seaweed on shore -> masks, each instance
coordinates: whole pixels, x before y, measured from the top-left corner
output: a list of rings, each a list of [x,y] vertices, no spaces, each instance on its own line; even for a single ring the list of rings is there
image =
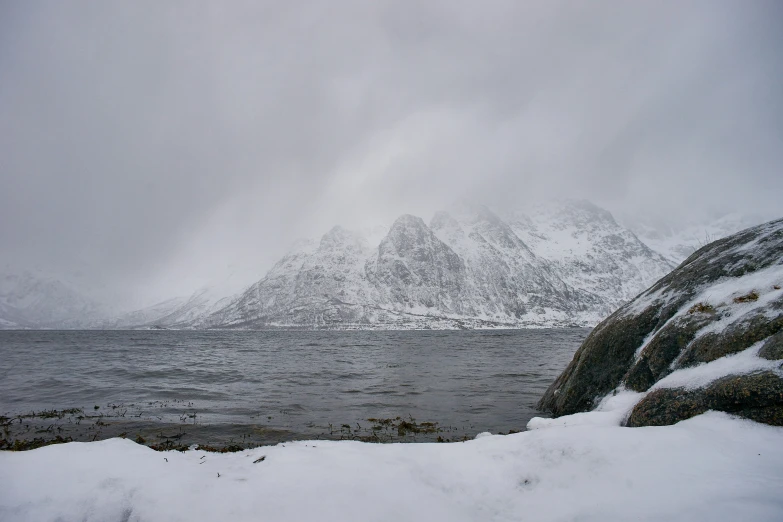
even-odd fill
[[[134,413],[134,404],[109,404],[96,410],[91,403],[88,414],[83,408],[50,409],[26,413],[0,416],[0,450],[20,450],[33,449],[46,445],[72,441],[83,442],[103,440],[115,437],[128,438],[157,451],[183,451],[195,449],[218,453],[230,453],[266,445],[297,440],[351,440],[374,443],[415,442],[456,442],[473,439],[473,426],[443,426],[436,422],[418,421],[412,415],[391,417],[368,417],[366,421],[320,426],[313,422],[306,424],[307,431],[300,432],[285,428],[276,428],[254,424],[229,426],[229,431],[196,422],[196,414],[192,403],[181,402],[189,410],[182,416],[186,422],[156,422],[162,417],[154,415],[137,420],[141,415]]]
[[[71,437],[63,437],[58,435],[52,439],[38,438],[34,438],[30,440],[16,439],[13,442],[7,439],[0,439],[0,450],[17,451],[23,451],[35,449],[49,445],[65,443],[74,441]]]
[[[440,427],[437,422],[417,422],[411,415],[406,419],[398,416],[393,418],[370,418],[366,420],[372,424],[369,428],[363,427],[357,423],[355,429],[347,424],[342,424],[339,430],[335,430],[330,426],[330,435],[340,434],[340,440],[355,440],[365,442],[375,442],[380,443],[411,438],[415,439],[416,435],[425,434],[433,434],[448,430]]]
[[[56,410],[55,409],[49,410],[44,410],[37,412],[32,412],[28,414],[23,414],[16,417],[16,419],[36,418],[47,419],[63,419],[67,415],[74,415],[83,413],[83,409],[79,408],[68,408],[70,409]]]

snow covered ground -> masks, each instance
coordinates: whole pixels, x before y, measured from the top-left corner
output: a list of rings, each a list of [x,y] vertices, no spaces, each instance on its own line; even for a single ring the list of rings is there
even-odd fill
[[[617,425],[619,416],[606,411],[580,414],[551,421],[531,421],[532,431],[506,436],[481,436],[470,442],[446,444],[379,444],[319,441],[288,443],[230,454],[215,454],[198,451],[160,453],[124,439],[50,446],[29,452],[0,452],[4,483],[0,491],[0,521],[82,520],[87,521],[204,521],[405,520],[447,521],[532,520],[536,521],[727,520],[783,521],[783,430],[713,412],[667,427],[625,428]],[[606,409],[622,412],[634,401],[621,393]]]

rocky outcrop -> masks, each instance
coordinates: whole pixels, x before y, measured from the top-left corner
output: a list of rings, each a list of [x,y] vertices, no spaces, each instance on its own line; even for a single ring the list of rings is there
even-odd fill
[[[583,343],[566,369],[550,387],[537,406],[558,416],[592,409],[608,394],[627,389],[646,394],[635,407],[628,420],[630,426],[669,424],[713,408],[774,424],[780,424],[783,401],[783,364],[770,366],[766,371],[751,371],[761,364],[735,365],[729,357],[741,352],[754,360],[783,360],[783,220],[778,220],[740,232],[708,245],[693,254],[675,270],[598,325]],[[666,379],[674,373],[713,363],[710,370],[715,378],[706,384],[695,387],[684,385],[677,379]]]

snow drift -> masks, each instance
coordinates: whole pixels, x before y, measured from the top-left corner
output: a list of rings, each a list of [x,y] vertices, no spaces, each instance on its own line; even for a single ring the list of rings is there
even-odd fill
[[[66,520],[99,521],[300,521],[304,520],[439,521],[618,521],[637,520],[654,521],[733,520],[778,521],[783,517],[783,430],[712,412],[673,426],[631,429],[603,423],[541,429],[508,436],[486,436],[465,443],[384,445],[354,442],[297,442],[220,455],[197,451],[160,453],[127,440],[115,439],[92,443],[71,443],[18,453],[0,452],[0,467],[8,480],[0,491],[0,519],[17,522]]]

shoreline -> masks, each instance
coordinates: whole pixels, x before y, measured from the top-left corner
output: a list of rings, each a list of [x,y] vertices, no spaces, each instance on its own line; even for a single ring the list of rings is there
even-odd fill
[[[369,417],[359,424],[333,423],[326,426],[310,426],[306,432],[256,423],[199,423],[197,413],[183,412],[178,423],[159,420],[128,413],[127,408],[114,406],[107,415],[98,409],[91,412],[81,408],[71,408],[59,410],[46,410],[11,416],[0,416],[0,451],[26,451],[50,445],[72,442],[93,442],[116,438],[129,439],[158,451],[200,449],[216,452],[230,452],[283,443],[307,440],[350,441],[377,443],[462,442],[473,439],[478,432],[475,428],[468,429],[442,425],[432,421],[420,421],[410,416],[381,418]],[[510,428],[498,435],[518,433],[525,430]]]

